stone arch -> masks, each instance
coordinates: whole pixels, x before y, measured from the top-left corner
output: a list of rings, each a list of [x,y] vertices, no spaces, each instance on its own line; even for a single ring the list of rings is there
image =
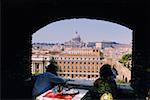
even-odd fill
[[[124,81],[124,74],[122,78],[123,78]]]
[[[8,0],[1,5],[6,9],[3,9],[4,15],[2,17],[3,29],[2,33],[4,33],[1,40],[5,43],[2,47],[2,57],[5,57],[2,60],[2,80],[6,80],[2,84],[2,98],[7,99],[21,97],[28,97],[20,93],[23,89],[25,93],[30,93],[30,91],[25,89],[27,88],[24,85],[24,80],[31,76],[30,62],[31,64],[31,46],[32,34],[39,29],[44,26],[61,18],[82,17],[88,17],[96,19],[107,20],[109,19],[110,22],[120,23],[121,25],[130,27],[132,30],[136,30],[133,33],[133,66],[132,70],[136,70],[132,72],[132,86],[140,93],[146,93],[141,89],[145,87],[144,83],[148,87],[150,87],[149,78],[148,76],[149,70],[149,45],[144,45],[149,43],[149,31],[150,33],[149,26],[150,26],[149,21],[149,7],[148,3],[142,3],[135,0],[123,2],[118,0],[109,2],[110,1],[91,1],[93,2],[87,1],[88,2],[76,0],[69,2],[62,0],[22,0],[23,1],[17,0],[14,1]],[[67,11],[69,7],[70,11]],[[141,39],[142,36],[145,39]],[[25,45],[19,45],[23,43]],[[12,90],[16,90],[15,92]]]
[[[128,78],[126,76],[125,78],[125,82],[127,83],[128,82]]]
[[[81,16],[77,16],[76,15],[72,16],[68,16],[62,17],[63,16],[58,16],[53,19],[49,18],[51,19],[49,19],[44,20],[47,22],[43,23],[37,24],[39,26],[35,26],[36,28],[32,31],[34,32],[30,34],[33,34],[38,30],[44,27],[49,24],[54,23],[58,21],[66,20],[73,19],[81,19],[84,18],[89,19],[93,20],[91,19],[95,20],[99,20],[109,22],[123,26],[130,29],[134,31],[134,27],[133,26],[129,24],[125,24],[126,22],[119,20],[114,18],[114,19],[109,18],[105,18],[105,16],[94,17],[90,16],[85,16],[87,15],[83,16],[85,15]],[[44,16],[43,14],[42,18]]]

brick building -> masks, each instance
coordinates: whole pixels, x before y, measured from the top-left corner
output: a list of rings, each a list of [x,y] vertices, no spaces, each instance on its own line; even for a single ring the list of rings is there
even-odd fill
[[[50,61],[51,57],[54,57],[59,67],[58,74],[63,77],[67,78],[76,79],[96,79],[99,75],[99,70],[103,63],[103,59],[102,61],[101,58],[99,54],[100,51],[98,49],[94,49],[86,48],[85,49],[81,48],[66,48],[61,54],[45,56],[44,55],[39,57],[38,57],[34,55],[32,57],[32,74],[37,73],[43,73],[45,70],[44,66],[47,66],[49,63],[49,59]]]

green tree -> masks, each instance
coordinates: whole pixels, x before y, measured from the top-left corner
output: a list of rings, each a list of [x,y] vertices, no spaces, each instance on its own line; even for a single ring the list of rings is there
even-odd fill
[[[118,61],[121,63],[126,67],[130,69],[131,71],[131,66],[130,62],[132,59],[132,54],[127,54],[123,55],[121,59]]]

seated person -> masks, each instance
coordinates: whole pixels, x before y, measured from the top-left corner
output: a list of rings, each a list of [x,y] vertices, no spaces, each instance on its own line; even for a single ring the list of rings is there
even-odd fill
[[[47,66],[46,71],[46,72],[37,76],[33,89],[32,94],[33,98],[34,98],[39,95],[45,92],[50,89],[52,89],[55,85],[59,84],[63,84],[67,81],[62,78],[58,76],[57,75],[56,71],[57,72],[56,66],[53,64],[51,64]]]
[[[97,79],[94,83],[94,87],[99,95],[100,97],[105,93],[111,93],[114,98],[117,88],[117,86],[115,81],[113,77],[113,73],[111,69],[111,66],[107,64],[106,64],[104,65],[100,68],[100,78]]]

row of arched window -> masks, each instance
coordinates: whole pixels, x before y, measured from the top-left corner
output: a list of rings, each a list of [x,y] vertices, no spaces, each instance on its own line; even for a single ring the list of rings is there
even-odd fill
[[[88,78],[94,77],[98,77],[98,75],[87,75],[83,74],[85,75],[79,74],[59,74],[59,76],[65,77],[69,77],[73,78],[78,77],[85,77],[90,76]]]
[[[99,62],[80,62],[70,61],[66,62],[68,61],[57,61],[57,64],[97,64],[98,66]],[[99,64],[104,64],[102,62]]]
[[[84,73],[88,72],[92,72],[95,73],[93,72],[98,73],[99,71],[99,67],[97,66],[59,66],[59,72],[86,72]]]
[[[77,72],[84,73],[82,72],[87,73],[87,72],[89,73],[93,72],[91,73],[98,73],[98,70],[94,71],[95,70],[90,71],[92,70],[86,70],[88,71],[84,70],[85,71],[81,70],[80,71],[78,70],[73,71],[75,70],[59,70],[59,72]]]
[[[61,69],[95,69],[93,68],[97,69],[100,67],[97,66],[60,66]]]
[[[60,60],[100,60],[100,57],[89,57],[91,58],[85,57],[86,58],[82,57],[56,57],[53,59]]]

